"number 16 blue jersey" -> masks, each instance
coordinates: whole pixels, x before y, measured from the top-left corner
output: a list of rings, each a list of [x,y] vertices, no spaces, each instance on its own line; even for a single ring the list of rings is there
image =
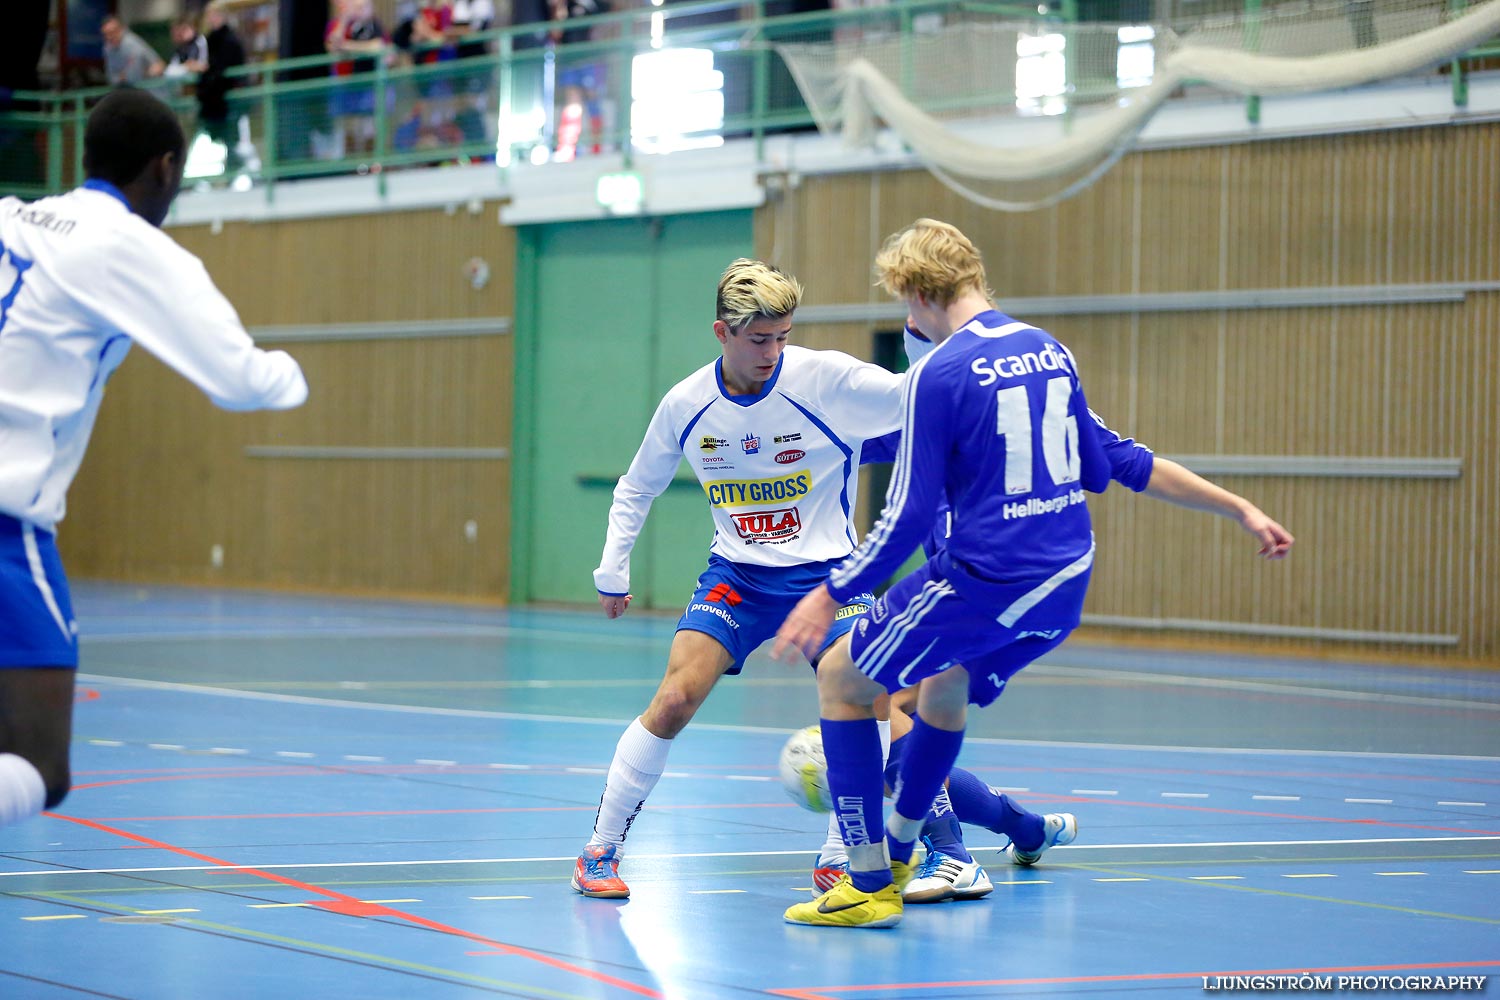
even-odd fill
[[[1047,332],[988,310],[968,322],[911,369],[905,389],[903,432],[882,517],[860,547],[830,575],[830,590],[835,598],[876,588],[892,574],[930,531],[936,510],[945,495],[954,512],[947,552],[966,578],[981,592],[985,583],[1008,584],[1051,576],[1060,567],[1086,560],[1094,545],[1085,492],[1102,492],[1112,480],[1142,491],[1150,478],[1153,456],[1149,449],[1117,435],[1089,410],[1071,352]]]

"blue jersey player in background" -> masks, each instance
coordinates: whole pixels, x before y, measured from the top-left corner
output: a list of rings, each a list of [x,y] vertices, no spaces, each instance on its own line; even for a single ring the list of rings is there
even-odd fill
[[[874,263],[882,287],[906,303],[912,324],[939,345],[912,368],[905,389],[902,436],[882,518],[858,549],[797,605],[778,633],[775,654],[818,647],[846,595],[870,590],[889,577],[928,535],[944,498],[952,507],[952,529],[946,548],[890,589],[848,635],[825,653],[817,676],[829,782],[850,859],[850,875],[818,899],[788,908],[784,919],[801,925],[892,927],[902,918],[902,890],[913,874],[911,857],[923,820],[962,746],[967,705],[990,705],[1015,673],[1061,643],[1078,624],[1095,552],[1085,492],[1102,492],[1112,480],[1169,502],[1230,517],[1254,537],[1266,558],[1282,558],[1294,543],[1290,533],[1248,501],[1116,434],[1089,410],[1072,354],[1049,333],[996,311],[978,251],[959,229],[924,218],[888,239]],[[917,710],[901,765],[893,813],[883,826],[881,753],[871,707],[879,696],[918,685]]]

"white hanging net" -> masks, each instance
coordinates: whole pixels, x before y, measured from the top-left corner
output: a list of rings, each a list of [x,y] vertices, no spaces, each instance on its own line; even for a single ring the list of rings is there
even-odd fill
[[[831,41],[777,43],[821,131],[868,145],[882,122],[946,184],[975,201],[998,209],[1027,210],[1055,203],[1088,186],[1125,153],[1158,108],[1180,88],[1205,86],[1236,94],[1267,96],[1337,90],[1422,71],[1457,57],[1500,34],[1500,0],[1458,8],[1449,0],[1343,0],[1269,7],[1259,13],[1222,16],[1176,26],[1022,21],[967,11],[926,16],[904,37],[890,21],[836,31]]]

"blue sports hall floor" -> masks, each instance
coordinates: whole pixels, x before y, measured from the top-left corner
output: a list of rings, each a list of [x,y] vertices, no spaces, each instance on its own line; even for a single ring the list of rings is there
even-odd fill
[[[1313,975],[1364,996],[1404,995],[1424,977],[1500,976],[1500,671],[1212,655],[1073,642],[1021,674],[998,704],[974,716],[960,763],[1038,810],[1075,812],[1081,836],[1031,870],[1010,867],[994,834],[971,828],[968,841],[997,884],[985,900],[911,907],[896,930],[852,931],[786,926],[780,913],[806,894],[825,819],[792,806],[774,776],[785,736],[817,717],[810,671],[755,656],[742,677],[725,680],[675,747],[668,771],[630,835],[628,902],[585,899],[569,890],[572,862],[587,835],[614,742],[657,686],[673,624],[669,617],[368,601],[206,590],[79,585],[74,596],[84,634],[74,750],[75,791],[57,811],[0,833],[0,996],[8,1000],[314,998],[790,998],[1177,997],[1207,993],[1225,977]]]

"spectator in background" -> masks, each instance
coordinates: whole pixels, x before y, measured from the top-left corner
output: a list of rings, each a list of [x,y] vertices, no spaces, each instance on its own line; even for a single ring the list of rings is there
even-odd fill
[[[195,19],[190,15],[185,15],[174,21],[171,31],[174,48],[172,56],[165,68],[163,75],[175,79],[202,72],[208,61],[207,41],[200,32]]]
[[[378,57],[382,59],[387,43],[385,29],[373,12],[370,0],[336,0],[336,14],[325,31],[325,47],[330,54],[360,56],[334,63],[331,70],[335,77],[346,77],[374,71]],[[347,82],[335,89],[332,98],[332,109],[338,128],[334,158],[341,158],[349,146],[361,151],[373,148],[375,131],[373,117],[375,102],[373,81],[359,83]]]
[[[411,42],[415,50],[414,59],[419,64],[430,64],[452,60],[458,55],[454,39],[456,33],[452,0],[429,0],[421,4],[412,20]]]
[[[165,69],[165,64],[158,54],[141,38],[129,30],[119,17],[111,15],[101,22],[101,31],[104,41],[105,66],[107,79],[111,86],[136,85],[148,79],[161,76]]]
[[[559,97],[556,115],[554,158],[569,161],[585,149],[597,154],[602,151],[604,119],[601,91],[606,69],[600,53],[587,53],[579,57],[559,53],[556,65],[556,91]],[[581,18],[608,13],[610,8],[609,0],[549,0],[552,20],[549,38],[549,45],[564,46],[591,41],[592,27],[569,23]]]
[[[212,0],[204,10],[206,61],[197,71],[199,75],[197,89],[201,124],[212,139],[226,147],[225,173],[236,171],[240,167],[238,115],[231,115],[228,99],[229,92],[241,81],[227,75],[228,71],[246,63],[246,51],[243,43],[230,23],[222,0]]]
[[[329,53],[359,55],[368,57],[334,63],[333,75],[342,76],[373,70],[375,65],[374,55],[383,52],[386,44],[386,34],[383,25],[373,12],[370,0],[336,0],[336,13],[325,32],[325,47]]]
[[[454,0],[452,7],[452,16],[454,24],[466,32],[475,33],[490,30],[496,26],[496,11],[493,0]]]
[[[569,44],[590,40],[592,30],[586,26],[565,27],[568,20],[607,13],[611,9],[608,0],[548,0],[552,23],[549,38],[556,44]]]

